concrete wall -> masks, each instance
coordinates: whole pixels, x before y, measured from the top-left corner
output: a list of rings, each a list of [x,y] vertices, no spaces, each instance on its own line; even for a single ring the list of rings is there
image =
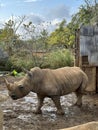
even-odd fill
[[[98,27],[96,26],[82,26],[80,29],[80,55],[83,56],[88,56],[88,60],[90,65],[98,65]]]

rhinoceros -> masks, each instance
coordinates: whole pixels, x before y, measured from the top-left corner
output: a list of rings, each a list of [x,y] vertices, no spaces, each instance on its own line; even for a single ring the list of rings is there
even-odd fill
[[[77,96],[77,100],[76,105],[81,106],[82,104],[82,97],[86,88],[88,82],[88,78],[86,74],[78,67],[64,67],[56,69],[42,69],[38,67],[35,67],[30,70],[31,71],[26,71],[26,75],[19,81],[13,83],[9,83],[5,78],[6,85],[8,89],[9,93],[9,96],[14,100],[20,99],[21,98],[25,96],[31,92],[33,92],[37,94],[38,100],[38,104],[37,108],[35,112],[36,114],[40,114],[42,112],[41,108],[43,105],[43,101],[45,97],[48,97],[52,99],[57,109],[57,114],[64,114],[64,111],[61,106],[60,101],[60,96],[62,96],[70,93],[75,92]]]

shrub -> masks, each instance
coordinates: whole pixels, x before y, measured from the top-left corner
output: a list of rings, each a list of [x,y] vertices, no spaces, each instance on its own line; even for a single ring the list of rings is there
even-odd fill
[[[32,58],[33,57],[29,54],[25,54],[21,52],[18,52],[18,55],[17,53],[11,56],[6,65],[6,68],[10,70],[11,71],[15,69],[18,73],[19,72],[21,71],[23,67],[29,70],[31,68],[35,66],[38,66],[42,68],[58,68],[68,66],[73,66],[74,60],[74,58],[71,52],[72,51],[66,50],[68,49],[64,49],[62,50],[57,50],[50,53],[46,54],[45,55],[41,57],[35,56]]]
[[[25,57],[17,57],[13,56],[12,58],[11,56],[11,62],[13,65],[12,66],[12,70],[15,69],[19,72],[20,70],[21,72],[22,68],[24,68],[29,69],[33,67],[33,63],[32,59],[29,59]]]
[[[51,53],[46,56],[43,63],[41,67],[44,68],[48,68],[46,67],[51,68],[58,68],[66,66],[73,66],[74,62],[74,58],[72,54],[69,50],[65,49],[61,50],[59,50]]]

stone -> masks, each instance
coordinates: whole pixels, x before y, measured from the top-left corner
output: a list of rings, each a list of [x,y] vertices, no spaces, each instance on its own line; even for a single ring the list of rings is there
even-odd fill
[[[98,122],[94,121],[93,122],[89,122],[85,124],[80,125],[68,128],[60,129],[58,130],[98,130]]]
[[[3,130],[3,112],[1,106],[2,103],[8,99],[8,96],[0,93],[0,130]]]
[[[0,64],[3,65],[5,64],[8,59],[9,56],[8,56],[7,52],[3,51],[0,47]]]

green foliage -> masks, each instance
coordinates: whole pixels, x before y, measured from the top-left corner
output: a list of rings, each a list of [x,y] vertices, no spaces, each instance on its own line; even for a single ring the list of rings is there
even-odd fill
[[[5,70],[12,70],[13,64],[10,59],[11,58],[9,58],[5,65]]]
[[[53,32],[51,33],[49,38],[48,39],[48,43],[51,45],[55,45],[62,46],[67,48],[71,48],[73,46],[75,38],[74,33],[72,33],[72,30],[67,26],[65,26],[65,21],[63,20],[60,24],[58,28]]]
[[[85,4],[81,5],[78,12],[72,16],[71,22],[69,23],[67,27],[71,29],[73,33],[75,30],[76,29],[80,28],[81,25],[90,25],[91,23],[91,25],[96,23],[97,22],[98,24],[98,3],[96,1],[92,0],[93,1],[89,0],[85,0]]]
[[[73,66],[74,61],[74,57],[71,52],[67,49],[61,49],[63,50],[59,50],[44,54],[44,56],[38,57],[40,56],[36,56],[32,58],[29,54],[25,55],[24,56],[22,52],[22,55],[20,51],[18,54],[13,54],[15,55],[11,56],[9,60],[6,64],[7,69],[8,71],[8,69],[12,71],[14,76],[18,75],[18,73],[16,73],[21,71],[23,67],[29,70],[29,69],[35,67],[33,66],[38,66],[42,68],[58,68],[66,66]],[[35,57],[35,62],[34,60]]]
[[[36,38],[37,42],[37,48],[43,50],[48,48],[48,31],[44,29],[40,32],[40,33],[37,39]]]
[[[23,66],[25,68],[28,69],[29,69],[33,67],[33,63],[32,59],[31,59],[27,57],[21,56],[23,57],[18,57],[17,55],[13,55],[10,59],[11,64],[12,62],[12,67],[10,68],[15,69],[17,70],[15,71],[21,71]]]
[[[64,49],[62,50],[55,51],[49,54],[45,57],[44,62],[41,67],[45,68],[49,67],[47,68],[58,68],[66,66],[73,66],[74,61],[74,57],[73,56],[69,50]]]

